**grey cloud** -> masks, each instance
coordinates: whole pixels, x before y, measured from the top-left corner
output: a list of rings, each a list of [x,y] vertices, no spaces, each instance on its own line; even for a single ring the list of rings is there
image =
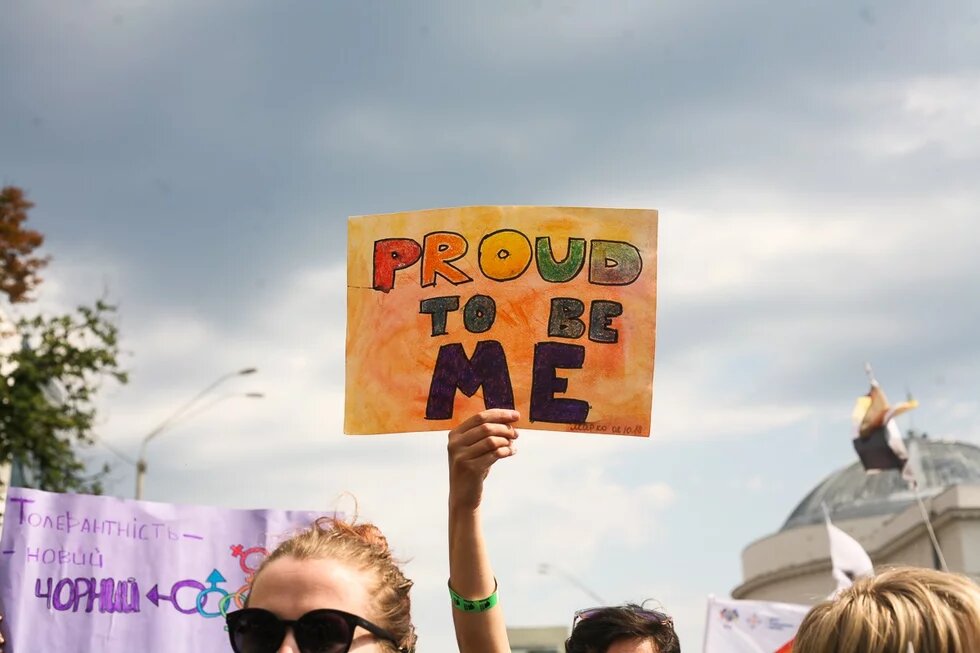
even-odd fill
[[[762,3],[717,3],[661,13],[635,7],[606,19],[580,3],[461,8],[443,3],[412,10],[373,3],[273,12],[259,4],[216,4],[157,15],[145,8],[96,12],[79,39],[67,34],[61,48],[41,53],[27,39],[13,39],[4,54],[27,65],[6,70],[19,101],[3,110],[8,175],[31,187],[54,246],[85,238],[110,243],[142,286],[159,298],[236,314],[253,293],[278,282],[290,266],[340,255],[344,215],[476,202],[557,201],[587,183],[645,182],[664,194],[679,183],[693,189],[717,172],[790,189],[829,193],[909,191],[909,181],[948,187],[975,178],[975,164],[964,168],[927,155],[905,161],[889,175],[849,157],[831,139],[815,140],[812,134],[859,128],[873,117],[825,101],[837,87],[940,69],[974,69],[976,46],[961,25],[972,13],[950,5],[925,13],[911,5],[872,7],[874,22],[859,8],[791,8]],[[377,142],[353,143],[342,157],[311,145],[326,124],[343,126],[352,111],[379,111],[411,156]],[[512,148],[436,148],[443,133],[458,133],[448,143],[485,138],[516,143],[525,154],[516,157]],[[95,69],[77,68],[65,90],[37,85],[76,58]],[[146,45],[115,36],[117,49],[96,46],[106,34],[140,29]],[[50,38],[51,27],[37,17],[29,26]],[[589,20],[611,33],[596,43]],[[563,125],[558,133],[539,126],[551,123]]]

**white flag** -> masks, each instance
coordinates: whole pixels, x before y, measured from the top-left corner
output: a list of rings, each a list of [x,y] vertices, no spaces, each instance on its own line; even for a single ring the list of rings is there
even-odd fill
[[[716,599],[709,596],[704,653],[787,653],[791,651],[792,641],[804,617],[809,610],[809,606],[774,602],[726,599]]]
[[[837,591],[850,587],[854,581],[860,578],[873,575],[874,571],[872,561],[858,541],[830,522],[829,514],[825,513],[826,523],[830,545],[830,554],[832,565],[832,574],[837,583]]]

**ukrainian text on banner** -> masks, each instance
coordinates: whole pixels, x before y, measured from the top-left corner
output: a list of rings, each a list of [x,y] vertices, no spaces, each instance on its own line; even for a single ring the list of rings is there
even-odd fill
[[[8,653],[55,651],[62,653],[111,653],[230,650],[223,615],[242,606],[248,581],[269,550],[289,533],[309,525],[317,515],[304,512],[225,509],[123,500],[110,497],[56,494],[13,487],[9,492],[0,544],[0,601]]]
[[[804,605],[759,601],[709,598],[704,653],[791,653],[792,641],[804,617],[810,608]]]
[[[650,432],[656,326],[657,212],[648,210],[507,206],[484,206],[355,217],[348,221],[347,350],[345,432],[349,434],[388,433],[447,429],[469,414],[489,407],[518,408],[525,428],[647,436]]]

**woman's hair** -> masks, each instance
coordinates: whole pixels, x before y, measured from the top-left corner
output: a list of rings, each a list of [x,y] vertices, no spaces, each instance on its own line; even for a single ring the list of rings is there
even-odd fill
[[[409,592],[413,584],[404,574],[390,552],[386,538],[375,525],[368,523],[357,523],[333,517],[320,517],[309,527],[283,542],[263,561],[253,578],[252,584],[267,565],[280,558],[289,557],[301,560],[310,559],[332,559],[347,563],[358,569],[371,572],[376,580],[369,592],[377,612],[377,623],[395,636],[399,646],[408,651],[414,651],[416,642],[415,630],[411,620],[411,605]],[[390,642],[381,642],[386,646],[390,646]]]
[[[663,615],[663,619],[652,617],[660,614],[644,609],[635,603],[623,606],[600,609],[579,620],[565,644],[565,653],[605,653],[612,644],[620,640],[629,639],[651,640],[655,644],[657,653],[680,653],[680,643],[670,618]]]
[[[873,577],[859,580],[832,599],[816,605],[805,618],[797,634],[793,648],[793,653],[907,653],[910,643],[914,653],[972,653],[980,650],[980,588],[966,576],[921,568],[901,567],[887,570]]]

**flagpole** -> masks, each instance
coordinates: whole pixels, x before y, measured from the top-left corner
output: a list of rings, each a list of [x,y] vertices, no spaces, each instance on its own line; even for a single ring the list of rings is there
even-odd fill
[[[704,632],[702,653],[708,653],[708,640],[710,621],[714,595],[709,593],[708,597],[706,611],[706,616]]]
[[[865,371],[869,381],[872,385],[876,385],[877,381],[874,374],[873,369],[870,362],[865,362]]]
[[[947,572],[949,571],[944,555],[941,549],[936,535],[930,520],[929,515],[918,489],[918,485],[917,481],[912,481],[911,485],[925,525],[931,540],[932,546],[938,558],[942,571]]]

